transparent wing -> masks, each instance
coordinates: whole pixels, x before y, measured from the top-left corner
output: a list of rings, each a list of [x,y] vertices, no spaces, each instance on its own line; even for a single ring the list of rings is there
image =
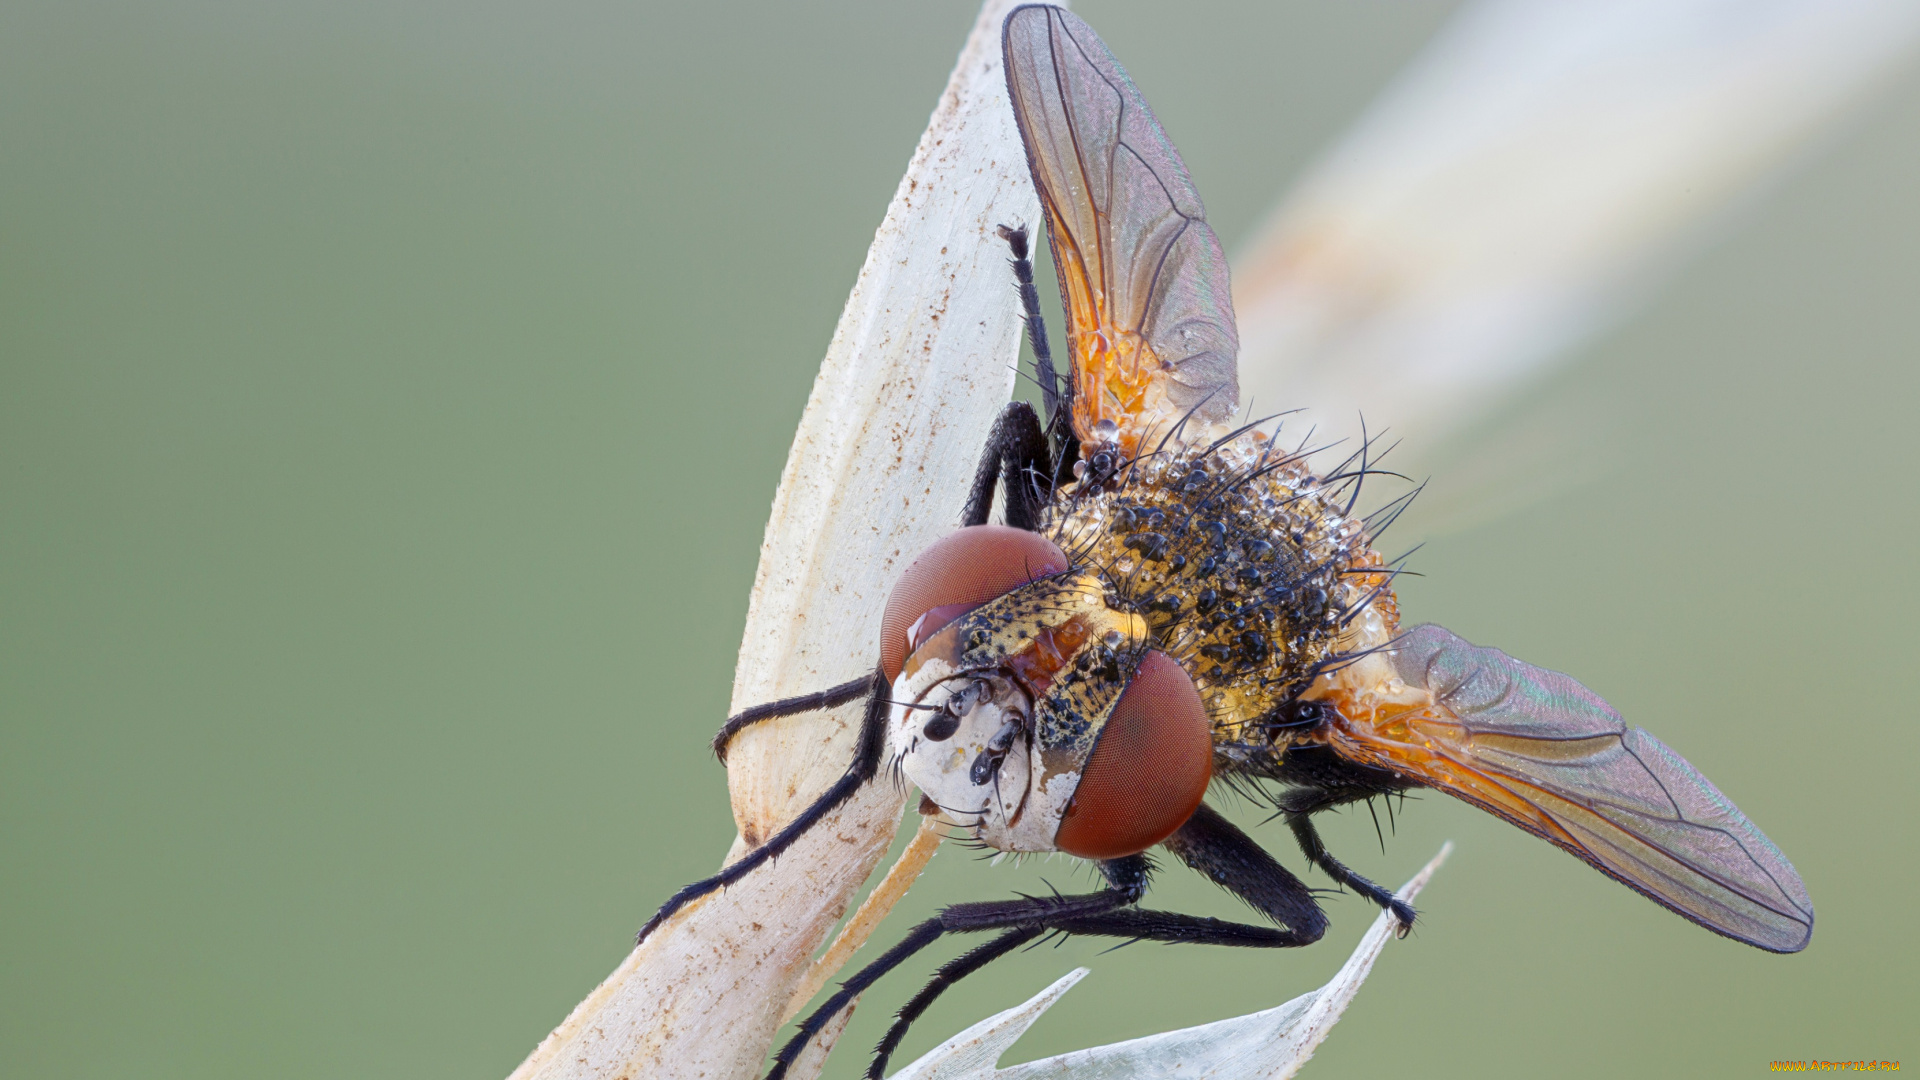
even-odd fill
[[[1395,644],[1391,666],[1407,687],[1426,689],[1427,702],[1379,709],[1337,725],[1333,749],[1346,758],[1393,771],[1481,807],[1575,854],[1598,869],[1706,928],[1771,951],[1796,952],[1809,941],[1815,916],[1804,885],[1787,858],[1710,781],[1653,736],[1629,726],[1604,701],[1568,676],[1522,663],[1496,649],[1476,647],[1438,626],[1424,625],[1409,631]]]
[[[1010,96],[1044,211],[1068,320],[1075,432],[1087,443],[1098,420],[1112,420],[1129,453],[1148,432],[1167,429],[1191,412],[1201,421],[1224,419],[1238,406],[1235,360],[1238,349],[1227,263],[1184,165],[1128,76],[1087,23],[1058,7],[1030,6],[1015,10],[1004,26],[1004,51]]]

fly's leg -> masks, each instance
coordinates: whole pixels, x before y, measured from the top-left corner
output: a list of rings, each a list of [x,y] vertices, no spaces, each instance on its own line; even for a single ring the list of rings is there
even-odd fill
[[[1030,342],[1035,358],[1035,379],[1041,390],[1047,420],[1044,427],[1029,405],[1016,401],[1004,407],[989,436],[962,517],[962,526],[986,524],[997,483],[1004,488],[1007,525],[1032,531],[1054,488],[1068,479],[1071,460],[1078,454],[1070,422],[1071,382],[1062,383],[1052,361],[1029,252],[1027,229],[1002,225],[997,232],[1008,244]]]
[[[1298,934],[1302,945],[1320,939],[1328,922],[1308,887],[1253,840],[1210,807],[1205,804],[1163,845],[1185,864],[1238,897],[1266,917]]]
[[[962,516],[962,526],[986,524],[997,482],[1004,486],[1006,523],[1012,527],[1034,531],[1039,512],[1051,495],[1052,482],[1047,439],[1032,408],[1024,402],[1013,402],[1004,407],[988,436]]]
[[[888,713],[887,684],[877,673],[870,677],[871,689],[854,758],[846,773],[789,823],[753,851],[715,875],[684,887],[674,894],[636,934],[636,944],[644,940],[657,926],[690,901],[731,884],[784,851],[809,829],[851,796],[877,773],[885,747],[885,724]]]
[[[880,677],[877,673],[871,673],[820,692],[784,699],[750,708],[728,719],[712,741],[713,752],[724,764],[728,746],[738,732],[760,721],[807,712],[834,708],[872,693]]]
[[[1044,933],[1263,948],[1288,948],[1308,945],[1320,937],[1326,923],[1306,889],[1248,838],[1209,810],[1207,820],[1187,835],[1175,853],[1193,865],[1220,869],[1215,879],[1265,913],[1287,912],[1289,927],[1277,929],[1120,905],[1097,911],[1063,911],[1045,918],[1038,926],[1020,926],[940,967],[929,984],[903,1007],[878,1047],[867,1074],[869,1080],[880,1080],[892,1051],[900,1044],[908,1028],[943,991],[959,979]],[[1135,855],[1140,887],[1144,892],[1145,860]]]
[[[948,983],[1066,921],[1109,912],[1138,902],[1145,892],[1150,864],[1138,855],[1099,863],[1109,887],[1097,893],[1068,896],[1035,897],[954,905],[913,928],[901,942],[847,980],[843,987],[799,1025],[796,1035],[775,1055],[775,1063],[765,1080],[782,1080],[793,1060],[828,1022],[882,976],[946,934],[1003,930],[1008,932],[966,956],[982,954],[975,965],[961,969],[957,960],[941,970],[952,976]],[[894,1046],[905,1033],[905,1024],[898,1021],[887,1037]],[[917,999],[923,1011],[939,991],[931,986]],[[869,1069],[869,1076],[878,1076],[887,1061],[882,1054]]]
[[[1019,290],[1030,345],[1035,357],[1035,377],[1041,391],[1050,426],[1061,415],[1061,407],[1069,398],[1062,391],[1052,360],[1038,293],[1034,279],[1034,269],[1029,254],[1029,235],[1026,228],[1002,225],[997,228],[998,235],[1008,243],[1012,256],[1010,260]]]
[[[1280,810],[1307,860],[1336,881],[1392,913],[1402,923],[1402,933],[1413,925],[1417,914],[1410,905],[1398,899],[1388,890],[1351,870],[1328,852],[1310,816],[1343,803],[1360,800],[1382,792],[1372,789],[1324,789],[1306,788],[1290,792],[1281,799]]]
[[[929,983],[902,1007],[883,1038],[877,1046],[867,1074],[869,1078],[880,1078],[891,1055],[898,1047],[913,1022],[948,988],[961,979],[1006,954],[1038,938],[1045,932],[1041,929],[1024,927],[1008,931],[989,942],[965,953],[937,969]]]
[[[1328,923],[1308,888],[1253,840],[1210,807],[1204,805],[1163,845],[1178,858],[1286,929],[1276,930],[1167,913],[1119,912],[1115,914],[1154,916],[1144,923],[1127,922],[1118,935],[1109,933],[1103,915],[1050,921],[1044,929],[1056,932],[1137,936],[1147,940],[1182,941],[1272,948],[1304,946],[1320,939]],[[878,1047],[868,1078],[876,1080],[911,1025],[944,990],[965,976],[1038,936],[1041,930],[1021,929],[1012,931],[949,962],[903,1007]],[[1144,861],[1119,860],[1102,866],[1113,887],[1146,888]]]
[[[1077,456],[1077,444],[1071,426],[1072,382],[1057,375],[1052,359],[1038,292],[1034,280],[1034,269],[1029,254],[1027,228],[1001,225],[996,232],[1008,243],[1012,255],[1011,264],[1017,283],[1030,345],[1034,354],[1035,380],[1041,390],[1046,416],[1046,433],[1057,454],[1051,479],[1054,486],[1067,482],[1070,475],[1067,471],[1072,458]]]
[[[1245,924],[1179,913],[1138,909],[1126,909],[1061,921],[1054,928],[1068,934],[1125,938],[1131,941],[1157,941],[1171,943],[1205,944],[1260,948],[1291,948],[1311,944],[1313,940],[1293,931]]]

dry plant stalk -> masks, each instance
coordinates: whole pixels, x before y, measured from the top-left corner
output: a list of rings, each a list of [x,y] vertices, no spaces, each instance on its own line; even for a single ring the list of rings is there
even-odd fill
[[[891,203],[840,320],[793,443],[763,543],[732,695],[734,710],[844,682],[871,667],[886,592],[907,561],[957,522],[981,440],[1011,390],[1021,325],[997,225],[1038,223],[1039,210],[1006,97],[998,35],[1011,0],[986,3]],[[652,933],[512,1074],[512,1080],[640,1077],[753,1078],[821,944],[894,839],[906,793],[890,782],[870,784],[776,860],[726,890],[690,904]],[[771,835],[845,771],[857,732],[857,707],[768,722],[742,733],[730,748],[728,777],[739,835],[729,860]]]

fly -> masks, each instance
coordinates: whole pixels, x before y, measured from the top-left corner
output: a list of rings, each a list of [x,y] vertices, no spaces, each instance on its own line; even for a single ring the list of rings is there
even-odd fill
[[[839,687],[754,708],[730,719],[714,741],[719,754],[739,729],[766,718],[867,700],[856,757],[846,774],[780,832],[717,876],[681,889],[639,933],[643,937],[685,902],[753,872],[890,764],[978,841],[1004,852],[1064,852],[1095,861],[1105,886],[1091,893],[951,905],[844,983],[776,1057],[772,1079],[845,1004],[906,958],[950,932],[994,935],[939,970],[883,1038],[867,1075],[878,1078],[909,1024],[949,984],[1018,947],[1052,933],[1283,949],[1313,943],[1327,922],[1308,887],[1203,799],[1215,780],[1269,797],[1309,864],[1412,925],[1417,913],[1329,853],[1312,820],[1326,809],[1425,786],[1461,798],[1559,846],[1643,895],[1710,930],[1772,952],[1797,952],[1810,940],[1814,911],[1788,859],[1693,767],[1571,678],[1471,644],[1434,624],[1402,629],[1390,565],[1372,546],[1402,500],[1373,518],[1355,514],[1358,483],[1375,470],[1368,446],[1324,477],[1258,425],[1227,429],[1237,407],[1237,340],[1226,261],[1183,163],[1130,79],[1087,24],[1064,9],[1032,4],[1009,14],[1002,35],[1009,94],[1040,200],[1067,319],[1068,370],[1056,371],[1042,323],[1025,228],[1003,228],[1029,327],[1045,420],[1024,402],[1008,404],[990,431],[959,529],[920,554],[893,589],[884,612],[876,670]],[[1241,898],[1271,924],[1238,924],[1143,908],[1156,845]],[[998,492],[1005,524],[987,523]]]

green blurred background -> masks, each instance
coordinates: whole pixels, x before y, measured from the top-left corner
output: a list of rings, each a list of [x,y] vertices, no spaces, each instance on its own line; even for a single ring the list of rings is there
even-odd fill
[[[671,888],[712,871],[732,836],[722,773],[704,748],[723,711],[765,515],[793,429],[846,291],[974,15],[973,4],[718,5],[366,3],[16,3],[0,9],[0,1074],[21,1077],[502,1077],[625,954],[632,932]],[[1509,411],[1602,399],[1618,408],[1614,471],[1423,549],[1402,598],[1409,614],[1577,675],[1712,776],[1797,862],[1820,912],[1809,951],[1775,958],[1696,929],[1514,829],[1438,795],[1407,805],[1382,853],[1364,812],[1330,821],[1331,842],[1365,873],[1398,883],[1451,837],[1459,850],[1307,1075],[1753,1075],[1774,1058],[1911,1058],[1916,1004],[1914,724],[1910,716],[1920,302],[1920,74],[1911,70],[1637,314]],[[1447,16],[1450,4],[1085,3],[1078,5],[1129,67],[1181,148],[1229,248]],[[1292,955],[1083,943],[1020,955],[952,992],[919,1028],[909,1055],[1085,962],[1095,969],[1017,1048],[1026,1057],[1270,1006],[1324,981],[1373,915],[1341,896],[1326,943]],[[956,848],[939,857],[905,911],[1086,878],[1064,862],[992,869]],[[1167,873],[1158,902],[1226,916],[1237,907],[1190,874]],[[849,1038],[867,1045],[931,960],[870,996]],[[1279,828],[1257,833],[1297,866]]]

